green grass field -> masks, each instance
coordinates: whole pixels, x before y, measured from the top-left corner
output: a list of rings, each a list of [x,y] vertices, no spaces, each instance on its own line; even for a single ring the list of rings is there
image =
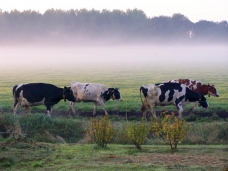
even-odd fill
[[[101,170],[114,171],[118,170],[123,171],[133,170],[134,171],[166,171],[170,170],[181,171],[183,170],[188,171],[207,171],[209,170],[214,171],[219,170],[224,171],[228,168],[227,151],[227,146],[221,145],[180,145],[177,152],[171,153],[169,148],[167,146],[159,145],[144,145],[142,150],[138,150],[132,145],[108,145],[108,149],[97,149],[94,144],[52,144],[38,143],[29,145],[29,144],[18,143],[10,148],[0,149],[2,162],[0,164],[0,168],[6,171],[17,170],[39,170],[37,171],[46,170],[59,170],[64,171],[73,170],[87,171],[91,170],[96,171]]]
[[[0,67],[0,108],[4,108],[11,109],[13,104],[12,87],[17,84],[23,83],[40,82],[51,83],[61,87],[69,85],[73,81],[92,83],[101,83],[111,87],[119,87],[122,94],[123,102],[109,101],[106,105],[109,111],[113,111],[117,110],[122,111],[139,111],[141,106],[141,102],[139,94],[139,89],[141,85],[146,84],[158,83],[167,80],[179,78],[189,78],[201,81],[206,84],[210,83],[215,85],[220,95],[220,98],[212,97],[206,97],[211,107],[206,111],[228,110],[228,70],[227,51],[224,47],[210,52],[208,49],[201,49],[200,53],[198,53],[197,49],[191,48],[186,52],[179,52],[178,49],[167,48],[162,51],[157,50],[151,51],[141,50],[137,50],[137,47],[125,49],[124,53],[129,53],[128,57],[120,52],[106,51],[90,50],[95,54],[85,56],[85,58],[94,59],[92,60],[79,62],[77,57],[65,58],[61,58],[63,63],[51,63],[49,59],[48,64],[34,64],[31,55],[31,65],[22,65],[23,61],[16,66]],[[80,103],[76,105],[77,110],[86,111],[93,111],[93,103]],[[68,109],[70,103],[65,103],[62,101],[54,107],[54,110],[59,109]],[[102,55],[107,55],[107,59],[104,57],[97,61]],[[49,57],[50,58],[55,59],[54,55]],[[100,112],[102,108],[97,107]],[[198,108],[198,110],[206,110],[204,109]],[[193,106],[191,105],[186,107],[189,108]],[[80,54],[76,54],[75,56],[80,56]],[[44,109],[46,107],[38,107]],[[175,107],[171,107],[171,109],[175,109]],[[81,51],[80,51],[80,53],[86,53]]]

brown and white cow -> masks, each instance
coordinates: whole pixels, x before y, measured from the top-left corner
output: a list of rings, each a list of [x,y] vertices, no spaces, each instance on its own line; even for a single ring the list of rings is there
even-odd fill
[[[141,109],[143,113],[143,116],[145,116],[147,109],[150,109],[152,114],[154,118],[156,118],[155,109],[156,106],[161,106],[174,105],[177,107],[179,114],[179,118],[182,118],[182,114],[184,106],[185,106],[190,102],[199,102],[200,105],[205,108],[208,108],[209,106],[204,96],[189,89],[186,85],[177,83],[163,83],[159,84],[156,84],[142,85],[140,89],[140,98],[141,96],[141,92],[142,92],[146,100],[142,101],[142,107]]]
[[[120,92],[118,88],[109,88],[106,86],[102,84],[92,83],[88,83],[72,82],[71,84],[71,88],[73,92],[75,99],[76,97],[76,102],[82,102],[80,101],[87,102],[93,102],[94,104],[93,116],[97,115],[96,114],[97,106],[101,106],[103,109],[105,113],[106,116],[108,113],[106,109],[105,103],[109,100],[111,99],[115,100],[122,101],[121,93]],[[73,113],[75,114],[75,102],[71,102],[70,104],[70,108]]]
[[[164,81],[164,83],[178,83],[186,85],[188,87],[195,92],[205,95],[208,95],[210,98],[210,94],[212,96],[219,97],[219,94],[215,86],[214,85],[204,84],[201,82],[196,80],[188,79],[176,79],[174,80]],[[198,103],[194,103],[194,109],[196,108],[196,104]]]
[[[174,80],[164,81],[164,83],[169,83],[167,82],[176,83],[185,84],[187,86],[192,90],[198,93],[205,95],[219,97],[219,94],[215,86],[213,85],[209,85],[209,82],[207,85],[202,83],[202,82],[196,80],[186,79],[176,79]]]

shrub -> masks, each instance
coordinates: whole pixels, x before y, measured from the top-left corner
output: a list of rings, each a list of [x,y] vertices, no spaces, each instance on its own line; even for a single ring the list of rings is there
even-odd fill
[[[0,132],[3,138],[6,138],[10,136],[10,134],[15,133],[13,134],[20,133],[21,133],[21,130],[19,122],[19,117],[11,114],[6,114],[1,113],[0,116]]]
[[[184,143],[193,144],[226,144],[228,141],[228,123],[226,122],[220,122],[214,121],[216,122],[212,122],[194,123],[190,129],[189,130],[184,140],[183,141]]]
[[[91,138],[97,145],[99,147],[103,148],[107,147],[107,145],[111,140],[113,137],[115,133],[115,131],[114,126],[113,126],[108,118],[107,114],[106,116],[102,117],[101,119],[91,118],[91,122],[90,126],[86,126],[85,130]]]
[[[53,128],[50,129],[50,132],[56,136],[58,135],[59,136],[63,138],[68,142],[70,143],[77,142],[84,137],[85,131],[83,124],[81,121],[78,121],[74,119],[68,118],[64,118],[61,117],[53,119]]]
[[[33,138],[37,141],[57,143],[60,142],[65,142],[60,138],[62,138],[67,142],[74,142],[74,143],[78,141],[84,136],[85,132],[83,125],[81,121],[77,121],[73,119],[69,118],[53,118],[53,119],[46,115],[42,114],[33,114],[29,116],[24,116],[20,117],[20,123],[24,133],[27,134],[28,137]]]
[[[53,123],[52,118],[49,117],[49,116],[42,114],[33,114],[31,115],[24,115],[20,117],[20,123],[24,133],[30,137],[32,137],[37,134],[43,134],[45,130],[49,130],[52,126]]]
[[[167,115],[162,119],[160,121],[156,121],[153,125],[152,123],[152,129],[155,133],[158,136],[162,136],[163,139],[167,142],[168,142],[172,150],[177,148],[178,141],[179,142],[184,139],[184,138],[186,134],[189,129],[189,125],[187,124],[185,124],[185,120],[183,119],[180,120],[180,119],[174,116],[174,113],[170,114],[172,115]]]
[[[138,122],[128,123],[129,125],[127,127],[127,136],[133,143],[136,147],[137,149],[141,149],[141,146],[145,141],[150,131],[149,126],[146,122],[146,119],[143,118],[142,121]]]
[[[132,144],[132,142],[127,136],[127,128],[126,121],[122,121],[124,122],[115,122],[114,125],[116,132],[115,136],[112,142],[112,143],[121,144]]]
[[[224,124],[221,124],[220,127],[217,138],[225,142],[228,142],[228,122],[224,122]]]

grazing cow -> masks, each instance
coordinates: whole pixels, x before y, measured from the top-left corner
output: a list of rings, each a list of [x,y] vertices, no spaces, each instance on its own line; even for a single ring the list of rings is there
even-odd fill
[[[198,101],[201,106],[205,108],[208,108],[209,106],[204,95],[195,92],[190,89],[185,85],[177,83],[162,83],[158,84],[154,84],[146,85],[141,86],[140,91],[140,98],[141,96],[141,92],[142,92],[145,98],[144,103],[142,100],[142,107],[141,109],[143,112],[144,117],[146,113],[146,109],[149,108],[154,118],[156,118],[155,110],[154,110],[156,106],[165,106],[173,104],[177,107],[179,114],[179,118],[182,118],[182,114],[184,106],[188,104],[188,102],[194,102]]]
[[[23,84],[17,85],[13,87],[14,104],[14,108],[13,110],[14,114],[16,114],[18,106],[26,107],[25,108],[28,113],[31,113],[30,108],[30,106],[45,105],[47,110],[47,116],[51,116],[52,109],[54,105],[58,103],[60,100],[64,99],[65,102],[66,100],[73,101],[75,102],[75,98],[73,95],[73,93],[69,87],[60,88],[55,86],[55,85],[43,83],[30,83],[28,84]]]
[[[219,94],[215,86],[213,85],[209,85],[209,82],[208,85],[204,84],[201,82],[196,80],[186,79],[177,79],[175,80],[171,80],[163,82],[166,83],[178,83],[183,84],[187,86],[192,90],[195,92],[200,93],[198,94],[208,95],[210,98],[210,94],[212,96],[219,97]],[[197,103],[198,102],[194,103],[194,110],[196,107]]]
[[[112,98],[114,100],[122,101],[121,95],[119,89],[117,88],[109,88],[102,84],[90,83],[84,83],[76,82],[72,82],[71,84],[71,88],[76,99],[76,102],[82,102],[80,101],[87,102],[94,102],[94,106],[93,115],[94,117],[96,114],[97,106],[100,105],[103,109],[105,113],[106,116],[108,113],[105,106],[105,102],[106,102]],[[74,108],[75,104],[74,102],[71,102],[70,107],[72,112],[75,114],[75,112]]]
[[[188,79],[177,79],[175,80],[171,80],[163,82],[166,83],[178,83],[183,84],[187,86],[192,90],[195,92],[205,95],[208,95],[210,98],[210,94],[212,96],[219,97],[219,93],[218,92],[214,85],[209,85],[209,82],[208,85],[202,83],[202,82],[194,80]]]

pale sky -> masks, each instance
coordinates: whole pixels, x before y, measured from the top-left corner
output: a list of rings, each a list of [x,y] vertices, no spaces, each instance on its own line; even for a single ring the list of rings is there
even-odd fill
[[[117,9],[125,11],[128,9],[132,9],[136,8],[144,11],[148,17],[162,16],[171,16],[175,13],[180,13],[184,15],[189,18],[192,22],[196,22],[200,20],[205,20],[217,22],[224,20],[228,21],[228,0],[0,0],[0,8],[3,12],[6,11],[10,11],[16,9],[20,11],[27,10],[31,9],[43,13],[48,9],[59,9],[63,10],[76,9],[80,9],[85,8],[89,10],[93,9],[98,10],[106,9],[109,10]]]

